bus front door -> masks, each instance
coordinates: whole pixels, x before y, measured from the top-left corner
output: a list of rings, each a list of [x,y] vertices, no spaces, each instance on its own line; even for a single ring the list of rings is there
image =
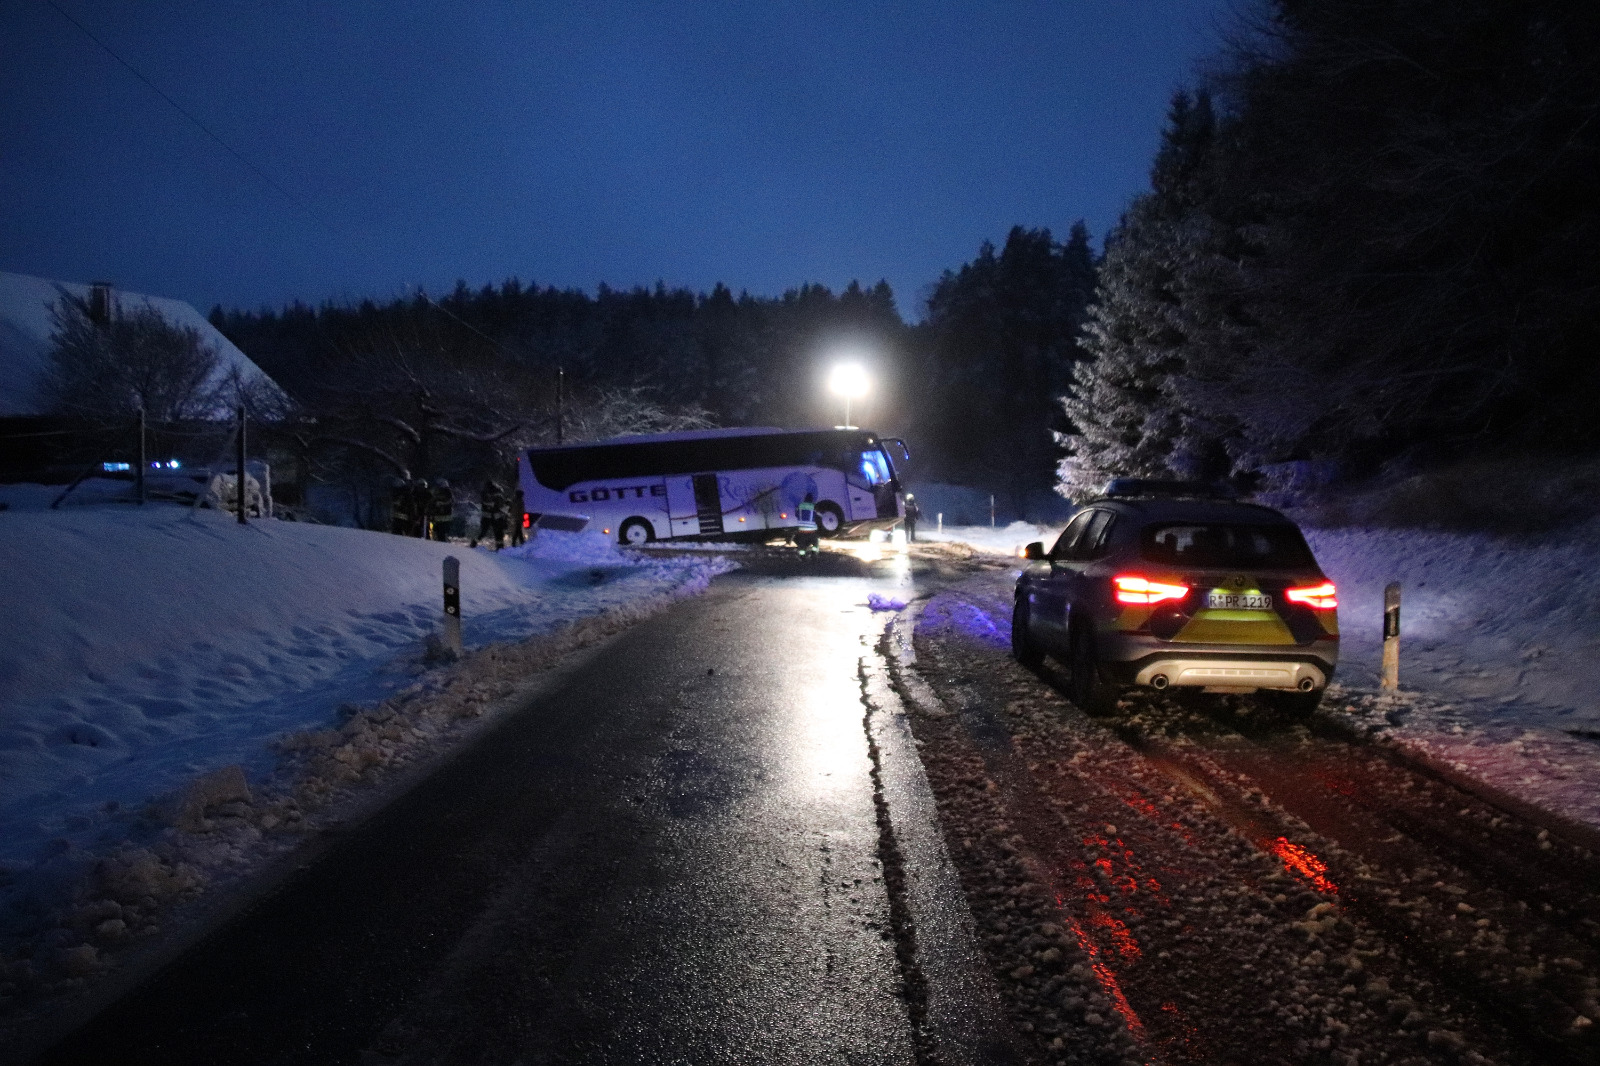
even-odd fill
[[[720,535],[724,532],[722,503],[718,476],[714,474],[699,474],[691,477],[675,476],[666,478],[672,536]]]

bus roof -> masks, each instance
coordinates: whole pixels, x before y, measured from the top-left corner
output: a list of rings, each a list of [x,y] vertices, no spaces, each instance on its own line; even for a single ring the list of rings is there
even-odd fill
[[[651,434],[638,434],[613,437],[572,447],[602,446],[609,445],[722,438],[729,437],[775,434],[789,432],[776,427],[732,427]]]
[[[531,474],[547,489],[563,490],[578,482],[633,477],[652,477],[789,466],[854,467],[861,450],[878,445],[879,437],[865,430],[829,430],[795,431],[744,428],[740,429],[645,435],[559,447],[530,449],[526,453]]]

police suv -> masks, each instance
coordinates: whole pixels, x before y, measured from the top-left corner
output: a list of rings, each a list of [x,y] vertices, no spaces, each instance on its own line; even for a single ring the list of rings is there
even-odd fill
[[[1339,643],[1336,589],[1317,564],[1297,525],[1275,510],[1230,499],[1206,485],[1184,482],[1114,478],[1101,496],[1085,505],[1047,552],[1039,541],[1025,547],[1028,564],[1016,583],[1012,630],[1013,653],[1020,662],[1034,668],[1048,653],[1067,664],[1071,698],[1089,714],[1112,711],[1119,688],[1131,685],[1160,690],[1179,687],[1229,693],[1262,692],[1290,714],[1307,715],[1316,707],[1337,666]]]

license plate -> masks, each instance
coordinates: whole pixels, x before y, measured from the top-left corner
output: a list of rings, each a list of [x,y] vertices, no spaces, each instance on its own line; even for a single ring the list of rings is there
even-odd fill
[[[1206,607],[1214,609],[1254,610],[1268,610],[1272,608],[1271,596],[1266,594],[1212,591],[1207,594]]]

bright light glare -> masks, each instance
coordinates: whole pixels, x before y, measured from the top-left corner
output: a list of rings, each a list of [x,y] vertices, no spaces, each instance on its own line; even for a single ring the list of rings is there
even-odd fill
[[[1135,575],[1119,575],[1113,578],[1115,588],[1114,599],[1123,604],[1154,605],[1169,600],[1180,600],[1186,597],[1189,591],[1188,585],[1156,582]]]
[[[1286,589],[1285,596],[1289,601],[1303,603],[1314,609],[1327,610],[1336,609],[1338,605],[1335,585],[1329,581],[1320,585],[1311,587]]]
[[[841,363],[834,367],[829,378],[829,388],[831,392],[847,399],[859,399],[867,394],[869,387],[869,380],[863,367],[856,363]]]

